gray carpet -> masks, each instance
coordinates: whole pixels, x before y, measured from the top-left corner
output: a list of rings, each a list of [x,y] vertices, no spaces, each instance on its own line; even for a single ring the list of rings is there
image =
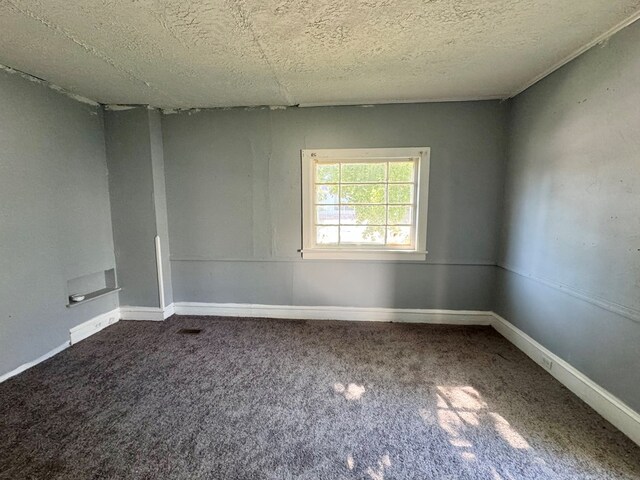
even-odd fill
[[[489,327],[456,327],[421,325],[175,317],[165,322],[121,322],[85,340],[44,363],[0,385],[0,477],[4,479],[358,479],[640,479],[640,449]],[[178,334],[180,328],[202,328],[200,335]]]

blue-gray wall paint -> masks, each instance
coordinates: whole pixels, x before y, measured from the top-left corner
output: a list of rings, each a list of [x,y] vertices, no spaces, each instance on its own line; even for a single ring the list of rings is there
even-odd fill
[[[161,116],[159,110],[148,110],[149,121],[150,144],[154,197],[154,203],[156,230],[161,242],[162,268],[164,283],[164,296],[165,306],[169,305],[174,302],[173,297],[172,274],[170,262],[170,244],[169,240],[166,195],[163,140],[162,135]]]
[[[639,392],[640,378],[640,346],[640,324],[588,302],[576,298],[558,289],[500,268],[497,275],[496,308],[497,313],[525,332],[548,349],[562,358],[604,388],[625,402],[636,411],[640,411],[640,396]]]
[[[162,116],[174,295],[176,301],[227,302],[304,305],[342,305],[417,308],[490,309],[491,305],[505,150],[505,105],[493,102],[392,105],[369,107],[292,108],[284,110],[256,109],[208,110]],[[428,222],[428,259],[426,263],[351,262],[300,260],[297,250],[301,247],[301,184],[300,149],[310,148],[410,147],[431,146],[430,192]]]
[[[595,47],[511,101],[502,252],[496,297],[497,312],[636,409],[640,410],[640,242],[640,57],[640,22],[615,35],[604,45]]]
[[[87,320],[118,307],[117,295],[108,296],[70,309],[66,308],[67,282],[77,277],[103,271],[114,267],[114,261],[102,116],[99,108],[77,102],[54,91],[41,84],[26,80],[19,75],[0,70],[0,216],[0,376],[41,356],[69,340],[69,329]]]
[[[111,198],[114,243],[119,283],[122,288],[119,299],[122,305],[159,308],[159,296],[155,244],[155,235],[160,236],[164,252],[163,270],[165,282],[165,304],[173,302],[170,265],[168,261],[169,247],[166,212],[164,163],[159,113],[143,107],[125,110],[105,111],[106,146],[109,171],[109,186]]]

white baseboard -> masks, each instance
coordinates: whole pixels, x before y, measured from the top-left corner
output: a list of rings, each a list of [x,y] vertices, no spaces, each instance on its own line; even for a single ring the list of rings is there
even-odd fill
[[[157,321],[163,321],[175,313],[174,304],[171,304],[163,309],[158,307],[147,307],[125,306],[120,306],[120,318],[123,320]]]
[[[85,322],[70,329],[69,334],[70,340],[39,357],[18,367],[15,369],[0,376],[0,383],[50,358],[76,343],[119,321],[120,317],[120,310],[117,308],[113,310],[97,316]]]
[[[0,376],[0,383],[1,383],[18,374],[50,358],[64,350],[70,346],[70,342],[66,340],[66,342],[41,356],[34,360],[26,363],[20,366],[15,369]]]
[[[494,313],[493,327],[502,335],[533,360],[544,368],[561,383],[637,444],[640,445],[640,414],[590,379],[571,365],[553,353],[522,331],[500,316]]]
[[[114,324],[120,320],[120,314],[119,309],[115,309],[105,313],[91,319],[77,326],[70,329],[70,344],[72,345],[96,333],[110,325]]]
[[[209,303],[183,302],[175,302],[175,314],[184,315],[207,316],[245,317],[315,320],[371,321],[380,322],[427,323],[434,324],[467,325],[491,325],[493,321],[492,312],[479,311],[412,309],[309,306],[269,305],[251,304]]]
[[[171,304],[165,307],[163,311],[164,320],[175,314],[175,307],[174,303],[171,303]]]

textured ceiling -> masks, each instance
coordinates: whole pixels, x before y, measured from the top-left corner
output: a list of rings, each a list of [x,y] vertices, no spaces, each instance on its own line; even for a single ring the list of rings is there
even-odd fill
[[[395,102],[508,97],[557,64],[640,10],[639,0],[263,0],[0,0],[0,63],[44,79],[75,93],[106,104],[147,104],[168,108],[264,105],[387,103]]]

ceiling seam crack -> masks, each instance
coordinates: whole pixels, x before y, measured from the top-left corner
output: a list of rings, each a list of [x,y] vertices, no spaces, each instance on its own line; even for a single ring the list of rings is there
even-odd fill
[[[258,48],[263,59],[269,67],[282,95],[285,99],[287,105],[294,105],[295,103],[288,90],[279,77],[273,65],[268,56],[262,43],[256,34],[248,15],[244,0],[231,0],[231,2],[236,8],[243,26],[246,27],[250,34],[254,43]]]
[[[106,63],[118,72],[125,75],[131,80],[142,83],[147,87],[170,98],[171,100],[176,101],[169,93],[153,85],[139,77],[129,70],[119,66],[106,54],[100,51],[96,48],[77,38],[71,33],[35,13],[28,9],[18,6],[14,0],[7,0],[8,4],[21,14],[43,25],[50,30],[62,36],[82,48],[90,54]]]

